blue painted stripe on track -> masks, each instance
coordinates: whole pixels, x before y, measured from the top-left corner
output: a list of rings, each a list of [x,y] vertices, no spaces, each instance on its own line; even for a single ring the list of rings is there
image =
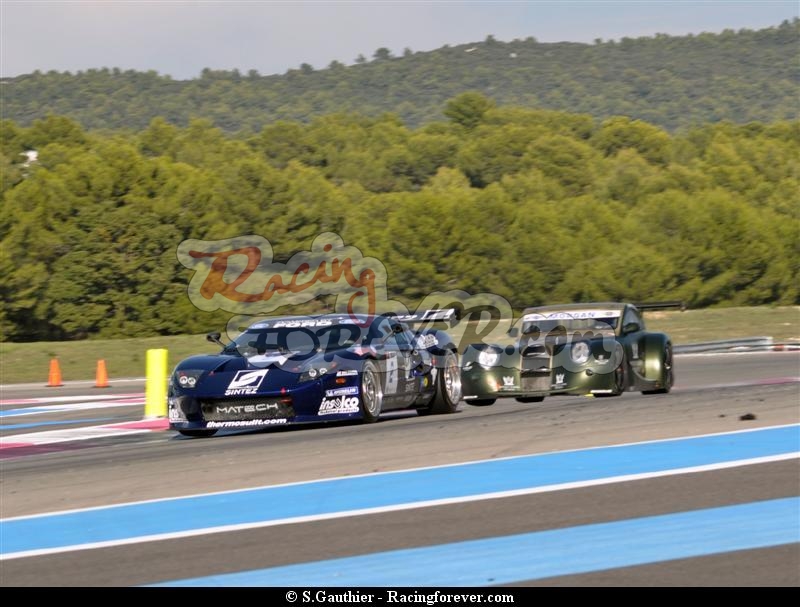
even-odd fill
[[[75,546],[89,543],[118,541],[147,536],[200,530],[223,526],[253,524],[306,516],[316,516],[369,508],[378,508],[438,499],[448,499],[638,474],[642,474],[756,458],[796,453],[800,450],[800,424],[752,431],[516,457],[506,459],[302,483],[115,506],[0,521],[1,554]]]
[[[64,420],[54,421],[33,422],[18,424],[0,424],[0,430],[26,429],[43,426],[64,425],[83,423],[92,423],[112,420],[116,418],[95,418],[91,419]],[[5,437],[9,440],[13,438],[13,434],[12,436]]]
[[[32,407],[30,408],[13,409],[5,410],[0,410],[0,418],[6,417],[10,417],[26,415],[36,413],[54,411],[58,411],[55,409],[44,407]]]
[[[275,586],[296,587],[373,586],[430,586],[447,587],[496,585],[617,568],[732,551],[776,546],[800,541],[800,498],[781,499],[553,530],[394,551],[168,582],[161,586]]]

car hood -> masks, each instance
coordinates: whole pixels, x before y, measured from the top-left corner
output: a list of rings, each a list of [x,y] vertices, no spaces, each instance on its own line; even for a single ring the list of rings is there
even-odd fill
[[[245,357],[222,354],[193,356],[182,361],[176,366],[170,386],[173,394],[183,394],[200,398],[213,398],[239,396],[254,396],[270,393],[280,393],[298,387],[310,385],[323,379],[323,374],[314,379],[303,373],[312,367],[318,370],[348,369],[357,366],[356,355],[343,349],[338,355],[352,359],[350,363],[341,359],[334,361],[324,353],[314,353],[310,355],[291,356],[274,354]],[[196,379],[196,384],[188,385],[180,381],[180,375],[187,375]],[[325,377],[333,375],[329,373]]]
[[[541,336],[536,339],[524,336],[520,338],[517,344],[518,350],[523,353],[535,353],[539,352],[543,353],[552,354],[559,352],[564,348],[578,342],[586,342],[590,344],[601,343],[605,340],[614,340],[613,334],[597,332],[598,333],[585,333],[580,335],[570,334],[560,334]]]

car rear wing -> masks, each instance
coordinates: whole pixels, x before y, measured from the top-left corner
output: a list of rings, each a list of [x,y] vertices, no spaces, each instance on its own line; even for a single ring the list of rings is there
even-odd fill
[[[458,310],[454,308],[448,309],[439,309],[420,311],[410,314],[397,316],[398,320],[410,325],[439,322],[447,323],[449,326],[453,326],[459,319],[460,315]]]
[[[687,308],[685,302],[681,301],[668,301],[664,302],[657,302],[634,304],[637,309],[643,312],[648,311],[674,308],[678,308],[684,312]]]

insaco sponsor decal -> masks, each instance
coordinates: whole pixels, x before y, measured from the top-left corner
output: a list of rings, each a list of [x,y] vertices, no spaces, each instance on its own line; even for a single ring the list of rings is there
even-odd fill
[[[243,370],[238,372],[228,386],[225,392],[225,396],[255,395],[268,371],[269,370],[263,369],[262,370],[252,371]]]
[[[347,370],[342,370],[337,372],[336,375],[337,377],[356,376],[358,373],[356,369],[351,369]]]
[[[278,410],[279,407],[277,403],[257,403],[259,404],[237,405],[217,405],[215,410],[219,413],[224,414],[247,413],[264,412],[271,410]]]
[[[323,399],[320,405],[318,415],[353,413],[358,412],[359,408],[359,399],[356,397],[349,397],[342,396],[334,399]]]
[[[277,425],[286,424],[288,419],[280,418],[282,419],[246,420],[248,421],[225,421],[221,422],[209,421],[206,425],[207,428],[224,428],[243,427],[256,426]]]
[[[345,395],[355,395],[359,394],[359,388],[356,386],[352,386],[350,387],[346,387],[334,389],[326,390],[326,396],[329,397]]]

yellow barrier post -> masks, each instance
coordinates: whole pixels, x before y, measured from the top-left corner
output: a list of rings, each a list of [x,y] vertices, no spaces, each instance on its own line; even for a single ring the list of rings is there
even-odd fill
[[[168,351],[164,349],[151,349],[146,351],[146,376],[145,399],[145,418],[162,418],[167,416],[167,359]]]

